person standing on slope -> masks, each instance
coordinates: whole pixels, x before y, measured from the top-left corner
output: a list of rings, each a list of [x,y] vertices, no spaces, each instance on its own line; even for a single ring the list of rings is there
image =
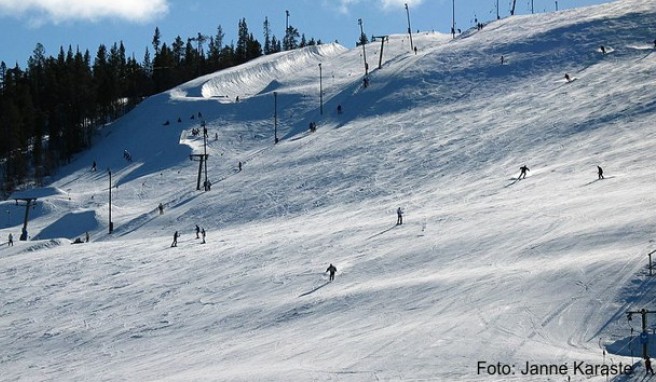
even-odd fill
[[[599,166],[597,166],[598,170],[598,179],[604,179],[603,173],[603,169]]]
[[[402,225],[403,221],[403,212],[401,208],[402,207],[398,207],[397,212],[397,225]]]
[[[526,172],[531,170],[525,165],[524,165],[520,167],[520,174],[518,178],[518,180],[523,179],[525,179],[527,174],[528,173]]]
[[[331,283],[334,279],[337,268],[332,264],[330,264],[326,271],[327,272],[329,272],[329,280]]]
[[[177,247],[177,240],[179,236],[178,230],[177,232],[176,230],[173,236],[173,241],[171,245],[171,247]]]
[[[650,358],[649,357],[645,357],[644,359],[645,363],[645,370],[646,374],[648,373],[652,373],[650,374],[653,375],[655,374],[651,364]]]

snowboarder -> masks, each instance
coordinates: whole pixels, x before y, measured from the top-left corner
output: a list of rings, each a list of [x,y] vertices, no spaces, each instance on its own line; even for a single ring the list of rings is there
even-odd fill
[[[94,172],[96,171],[96,161],[93,161],[91,171]]]
[[[90,237],[88,232],[89,231],[85,232],[85,242],[88,243],[90,239]]]
[[[403,213],[403,212],[401,208],[402,207],[398,207],[397,212],[397,225],[401,225],[403,221],[402,217]]]
[[[204,228],[201,231],[202,240],[201,244],[205,244],[206,242],[205,237],[206,239],[206,232]]]
[[[604,46],[602,46],[604,45],[600,46],[600,50],[602,54],[606,54],[606,50]]]
[[[603,173],[603,169],[599,166],[597,166],[598,170],[598,179],[604,179]]]
[[[10,233],[9,232],[8,239],[8,246],[12,246],[14,245],[13,242],[13,235]]]
[[[242,170],[242,163],[240,160],[238,163],[238,171],[241,172]]]
[[[417,52],[418,50],[416,46],[414,48],[414,54],[417,55]]]
[[[650,372],[653,376],[654,375],[654,371],[652,367],[651,362],[649,357],[645,357],[645,368],[646,374]]]
[[[337,106],[337,114],[342,114],[342,108],[341,104]]]
[[[566,73],[564,77],[566,78],[564,79],[568,82],[571,82],[572,81],[570,76],[568,76],[570,75]]]
[[[331,283],[334,279],[335,274],[337,270],[337,268],[332,264],[330,264],[326,271],[327,272],[329,272],[329,280]]]
[[[176,230],[173,236],[173,241],[171,245],[171,247],[177,247],[177,240],[179,236],[178,230],[177,232]]]
[[[195,227],[196,235],[196,239],[200,238],[199,237],[200,232],[200,228],[197,224]]]
[[[170,123],[169,119],[168,121],[167,119],[163,124],[164,126],[168,126]]]
[[[504,65],[504,57],[502,54],[500,60],[501,61],[501,65]]]
[[[524,165],[520,167],[520,176],[519,174],[518,180],[525,178],[523,179],[525,179],[527,174],[528,173],[526,172],[531,170],[525,165]]]
[[[159,214],[162,215],[164,211],[164,207],[162,203],[161,202],[158,206]]]

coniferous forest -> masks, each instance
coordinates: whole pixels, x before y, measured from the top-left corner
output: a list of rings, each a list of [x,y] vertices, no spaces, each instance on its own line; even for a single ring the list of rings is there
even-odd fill
[[[241,64],[260,56],[322,43],[321,40],[307,39],[290,25],[281,41],[271,33],[268,18],[263,25],[263,45],[250,33],[245,19],[239,20],[237,42],[226,43],[223,28],[219,25],[213,35],[198,34],[184,39],[178,35],[171,43],[162,42],[159,28],[155,29],[152,40],[141,58],[128,57],[123,42],[114,43],[110,46],[101,44],[95,53],[60,47],[57,56],[46,56],[44,46],[38,43],[27,61],[27,67],[8,67],[4,61],[0,62],[0,193],[5,197],[17,189],[39,185],[60,166],[69,162],[73,155],[91,146],[99,128],[123,115],[146,97],[171,88],[199,76]]]

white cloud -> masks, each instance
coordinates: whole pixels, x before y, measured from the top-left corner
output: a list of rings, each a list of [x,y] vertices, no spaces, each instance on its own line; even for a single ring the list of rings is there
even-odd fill
[[[384,9],[389,9],[402,8],[407,4],[409,8],[410,7],[419,5],[424,1],[422,0],[380,0],[381,3]]]
[[[361,0],[339,0],[337,5],[337,9],[339,13],[344,14],[348,14],[350,13],[349,9],[351,5],[358,3]]]
[[[372,6],[380,6],[384,10],[390,10],[394,9],[403,8],[407,3],[409,7],[420,5],[424,0],[336,0],[338,1],[330,0],[325,0],[324,3],[325,5],[332,3],[339,13],[345,14],[349,14],[351,6],[363,2],[372,3]]]
[[[87,21],[98,21],[102,19],[120,19],[131,22],[144,22],[152,20],[167,13],[168,9],[167,0],[0,0],[0,15],[29,19],[31,24],[35,25],[47,23],[57,23],[80,20]]]

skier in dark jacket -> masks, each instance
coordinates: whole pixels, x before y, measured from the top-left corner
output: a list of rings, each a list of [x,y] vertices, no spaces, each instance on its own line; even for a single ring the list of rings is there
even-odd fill
[[[645,368],[646,374],[649,373],[651,373],[651,375],[654,375],[654,371],[652,367],[651,362],[649,357],[645,357],[644,359],[645,363]]]
[[[330,264],[326,271],[327,272],[329,272],[329,280],[331,283],[334,279],[335,274],[337,270],[337,268],[332,264]]]
[[[403,217],[402,219],[403,212],[401,208],[402,207],[398,207],[397,212],[397,225],[401,225],[403,222]]]
[[[599,166],[597,166],[598,170],[598,179],[604,179],[603,173],[603,169]]]
[[[200,232],[200,228],[197,224],[195,227],[196,235],[196,239],[200,238],[199,237]]]
[[[178,230],[177,232],[176,230],[173,236],[173,241],[171,245],[171,247],[177,247],[177,240],[179,236]]]
[[[531,171],[530,170],[526,165],[524,165],[520,167],[520,176],[519,174],[518,180],[521,179],[526,178],[527,171]]]

